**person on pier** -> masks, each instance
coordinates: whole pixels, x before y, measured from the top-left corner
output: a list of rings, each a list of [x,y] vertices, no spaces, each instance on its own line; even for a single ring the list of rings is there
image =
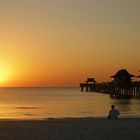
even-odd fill
[[[111,105],[111,110],[110,110],[108,115],[108,119],[118,119],[118,115],[120,115],[119,111],[117,109],[116,110],[114,105],[113,105]]]

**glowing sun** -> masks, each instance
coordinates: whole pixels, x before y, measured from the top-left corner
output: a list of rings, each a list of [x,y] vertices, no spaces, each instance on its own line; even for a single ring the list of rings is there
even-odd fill
[[[5,67],[0,67],[0,85],[5,84],[7,82],[8,82],[10,74],[9,70]]]

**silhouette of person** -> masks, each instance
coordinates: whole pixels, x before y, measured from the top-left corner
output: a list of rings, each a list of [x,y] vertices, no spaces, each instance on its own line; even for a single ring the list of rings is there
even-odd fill
[[[110,110],[108,115],[108,119],[118,119],[118,115],[120,115],[119,111],[117,109],[116,110],[114,105],[113,105],[111,105],[111,110]]]

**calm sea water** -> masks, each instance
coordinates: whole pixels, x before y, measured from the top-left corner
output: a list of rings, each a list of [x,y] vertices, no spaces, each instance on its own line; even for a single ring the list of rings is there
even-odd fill
[[[0,119],[38,119],[53,118],[74,117],[106,117],[110,108],[110,107],[113,103],[119,110],[121,114],[121,116],[125,116],[129,117],[134,116],[140,116],[140,100],[136,99],[127,100],[121,99],[123,100],[117,99],[111,99],[109,95],[105,94],[97,93],[92,93],[80,92],[80,88],[6,88],[2,89],[1,87],[0,92]]]

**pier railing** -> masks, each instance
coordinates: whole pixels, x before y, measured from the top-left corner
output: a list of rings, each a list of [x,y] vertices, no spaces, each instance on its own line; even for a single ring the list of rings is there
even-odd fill
[[[81,83],[80,86],[82,93],[83,91],[90,92],[97,92],[101,93],[110,94],[111,97],[114,98],[140,98],[140,81],[134,81],[136,82],[132,82],[129,86],[127,85],[120,86],[116,86],[114,82],[110,82],[98,83],[94,84],[96,83]]]

